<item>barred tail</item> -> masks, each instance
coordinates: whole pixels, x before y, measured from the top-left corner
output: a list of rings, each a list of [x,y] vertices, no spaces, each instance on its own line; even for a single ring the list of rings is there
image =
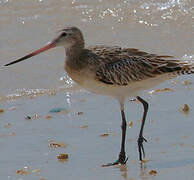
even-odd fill
[[[194,63],[190,64],[189,65],[187,61],[183,66],[182,64],[182,69],[180,71],[176,72],[180,75],[194,74]]]

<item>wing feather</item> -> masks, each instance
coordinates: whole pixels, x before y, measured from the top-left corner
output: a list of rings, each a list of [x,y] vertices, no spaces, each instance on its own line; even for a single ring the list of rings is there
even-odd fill
[[[92,62],[98,64],[98,68],[96,70],[96,79],[104,83],[112,85],[119,85],[124,86],[134,82],[151,78],[168,73],[174,75],[194,73],[193,67],[189,66],[187,62],[177,60],[172,58],[174,56],[152,54],[133,48],[123,48],[116,46],[111,47],[107,46],[92,46],[87,49],[93,54],[92,57],[95,57]]]
[[[124,86],[137,81],[143,80],[148,78],[152,78],[162,74],[169,73],[177,72],[181,70],[184,65],[185,64],[180,64],[179,61],[175,60],[169,60],[161,59],[155,56],[150,57],[140,56],[133,56],[126,54],[121,54],[116,56],[117,61],[114,61],[106,63],[102,65],[98,68],[96,72],[96,76],[98,80],[108,84],[120,85]]]

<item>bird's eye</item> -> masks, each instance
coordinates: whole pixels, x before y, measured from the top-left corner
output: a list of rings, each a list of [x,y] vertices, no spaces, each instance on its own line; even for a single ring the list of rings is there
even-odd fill
[[[65,33],[62,33],[63,38],[64,37],[68,34],[64,32]]]

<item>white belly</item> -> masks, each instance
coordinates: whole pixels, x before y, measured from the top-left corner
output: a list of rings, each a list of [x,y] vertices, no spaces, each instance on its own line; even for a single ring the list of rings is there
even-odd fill
[[[138,81],[134,82],[132,82],[129,84],[124,86],[108,84],[102,82],[96,79],[95,78],[95,73],[90,71],[83,71],[77,72],[79,71],[73,71],[72,69],[68,69],[66,66],[66,70],[71,79],[85,89],[96,94],[99,94],[111,96],[118,99],[124,99],[128,97],[133,97],[139,95],[141,91],[149,89],[173,77],[172,74],[166,74],[160,75],[156,77]]]
[[[144,80],[135,82],[125,86],[114,85],[108,84],[90,79],[86,80],[88,81],[83,81],[83,83],[79,85],[81,86],[85,89],[86,89],[94,93],[99,94],[112,96],[118,99],[118,98],[122,98],[133,97],[139,95],[141,91],[153,88],[154,86],[158,85],[167,80],[170,79],[169,75],[164,75]],[[78,84],[80,83],[78,82],[77,82]]]

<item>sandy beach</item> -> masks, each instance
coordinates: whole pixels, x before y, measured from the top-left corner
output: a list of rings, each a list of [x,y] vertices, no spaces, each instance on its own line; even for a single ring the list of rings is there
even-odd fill
[[[193,75],[182,76],[164,83],[152,89],[142,92],[141,96],[149,102],[150,106],[145,127],[144,135],[148,142],[144,145],[146,155],[145,162],[141,164],[138,160],[137,141],[143,110],[142,105],[137,102],[130,101],[133,97],[126,100],[126,115],[128,124],[127,133],[126,153],[129,158],[126,166],[120,166],[101,168],[102,164],[112,162],[117,158],[120,146],[121,132],[120,128],[121,122],[118,102],[112,98],[93,94],[82,89],[71,81],[64,71],[64,48],[59,48],[51,50],[32,59],[9,67],[4,67],[3,65],[32,51],[43,46],[55,36],[55,32],[65,26],[72,25],[80,27],[85,35],[86,45],[104,44],[138,48],[152,53],[174,55],[177,59],[190,60],[194,59],[193,49],[194,45],[193,36],[193,11],[191,1],[160,1],[154,2],[146,1],[121,1],[117,0],[105,1],[55,1],[51,0],[43,1],[4,1],[0,2],[0,22],[1,26],[0,35],[0,80],[1,84],[0,93],[0,137],[1,153],[0,160],[1,164],[0,173],[0,180],[43,180],[64,179],[73,180],[77,179],[84,180],[156,180],[173,179],[180,180],[185,179],[192,180],[194,175],[194,135],[193,131],[194,123],[194,103],[193,98],[194,92]],[[68,154],[68,158],[64,160],[57,159],[58,154]]]

